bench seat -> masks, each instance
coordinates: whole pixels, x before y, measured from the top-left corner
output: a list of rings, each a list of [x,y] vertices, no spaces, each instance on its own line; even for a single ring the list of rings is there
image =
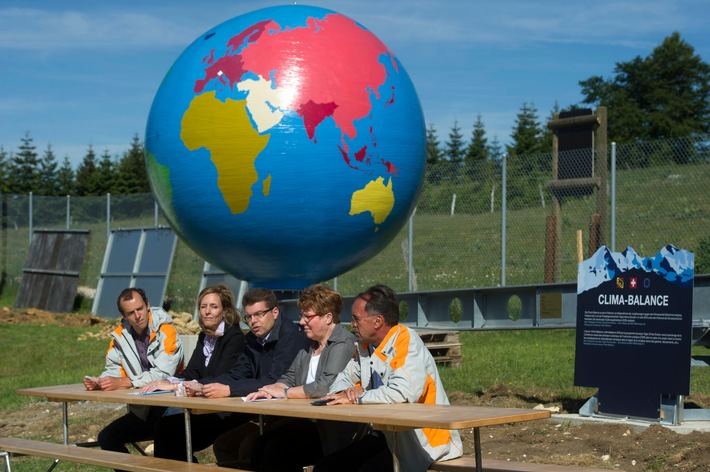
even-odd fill
[[[606,469],[602,469],[577,466],[567,466],[533,463],[528,463],[489,459],[482,459],[483,472],[598,472],[609,471]],[[445,461],[435,462],[427,469],[431,472],[454,472],[475,471],[475,456],[463,456],[458,458]]]
[[[101,450],[34,440],[17,438],[0,437],[0,450],[17,454],[44,457],[69,462],[86,464],[124,470],[134,472],[157,472],[161,471],[180,472],[206,472],[224,470],[235,471],[214,465],[191,463],[140,455]]]

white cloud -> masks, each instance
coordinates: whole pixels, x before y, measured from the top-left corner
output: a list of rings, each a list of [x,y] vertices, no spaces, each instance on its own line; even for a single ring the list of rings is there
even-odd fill
[[[69,11],[55,11],[25,8],[7,8],[0,10],[0,48],[5,49],[53,51],[68,49],[96,49],[109,47],[162,46],[180,44],[185,44],[185,32],[181,26],[148,14],[120,11],[92,10],[87,12]]]

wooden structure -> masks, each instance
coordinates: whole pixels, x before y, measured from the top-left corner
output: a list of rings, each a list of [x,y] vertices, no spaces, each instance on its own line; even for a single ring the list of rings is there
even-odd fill
[[[559,282],[561,273],[562,203],[564,197],[596,193],[596,213],[591,216],[590,232],[589,255],[593,254],[601,245],[607,244],[605,240],[608,233],[609,197],[607,187],[608,172],[607,137],[607,107],[599,107],[593,114],[591,110],[576,110],[567,114],[556,114],[554,119],[550,120],[547,126],[554,131],[553,140],[552,180],[547,185],[553,196],[553,214],[548,217],[546,227],[545,268],[544,283]],[[575,167],[564,154],[576,148],[589,137],[589,167],[582,165]]]
[[[453,331],[417,330],[417,332],[432,355],[437,364],[444,365],[454,368],[462,367],[462,362],[461,344],[459,340],[459,331]]]
[[[68,312],[72,311],[77,292],[79,278],[89,241],[89,230],[33,230],[32,238],[28,258],[15,302],[15,308],[35,308],[57,312]]]

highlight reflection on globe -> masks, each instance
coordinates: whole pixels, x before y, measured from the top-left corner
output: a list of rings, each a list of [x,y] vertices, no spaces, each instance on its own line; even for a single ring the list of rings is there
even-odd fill
[[[259,10],[225,21],[198,38],[180,55],[162,81],[151,108],[146,129],[146,163],[153,193],[175,232],[201,257],[235,277],[260,285],[280,289],[300,289],[312,283],[332,278],[361,264],[382,250],[405,224],[422,186],[425,163],[425,124],[416,91],[401,63],[376,36],[350,18],[326,9],[297,5],[287,5]]]

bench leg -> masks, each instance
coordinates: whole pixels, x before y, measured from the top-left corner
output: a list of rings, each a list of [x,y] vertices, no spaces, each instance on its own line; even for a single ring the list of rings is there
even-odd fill
[[[474,431],[474,447],[475,451],[476,471],[478,472],[482,472],[482,458],[481,451],[480,432],[480,428],[475,426]]]
[[[48,469],[47,472],[51,472],[59,463],[59,459],[55,459]]]
[[[1,453],[0,451],[0,456],[3,456],[4,460],[4,464],[3,469],[4,472],[11,472],[10,458],[8,457],[10,456],[9,452],[6,452],[2,451]]]
[[[63,427],[64,445],[68,445],[69,443],[68,420],[68,402],[63,402],[62,404],[63,420]]]
[[[190,464],[193,460],[192,441],[191,436],[191,427],[190,410],[186,408],[184,410],[185,438],[186,438],[186,444],[187,462]]]

